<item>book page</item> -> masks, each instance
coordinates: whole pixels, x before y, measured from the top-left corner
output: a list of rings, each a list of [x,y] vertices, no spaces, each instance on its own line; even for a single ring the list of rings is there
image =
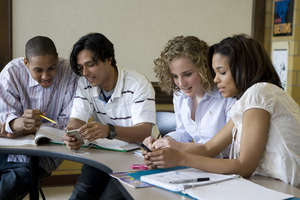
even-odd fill
[[[204,186],[191,188],[184,191],[183,192],[193,197],[198,199],[209,200],[221,199],[240,200],[240,199],[247,200],[267,200],[265,199],[279,200],[286,199],[292,197],[292,195],[285,194],[277,191],[266,188],[250,181],[243,178],[234,179],[222,182]]]
[[[36,144],[39,144],[43,139],[47,139],[51,142],[61,144],[65,143],[63,142],[63,138],[65,131],[65,130],[60,129],[48,126],[42,125],[36,133],[35,140]]]
[[[34,135],[31,134],[29,135],[24,136],[11,139],[9,138],[4,138],[0,137],[0,145],[3,146],[20,146],[35,145],[34,139]]]
[[[92,142],[91,143],[105,149],[110,150],[124,151],[128,151],[140,148],[139,145],[125,142],[126,141],[117,140],[119,139],[115,139],[109,140],[111,139],[102,138],[104,139],[98,139]]]

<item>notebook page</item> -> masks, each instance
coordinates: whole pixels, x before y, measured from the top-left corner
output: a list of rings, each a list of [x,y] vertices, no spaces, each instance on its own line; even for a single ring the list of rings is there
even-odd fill
[[[13,139],[5,138],[0,138],[0,145],[3,146],[28,146],[35,145],[34,139],[34,135],[30,134],[32,135],[21,136],[23,137],[18,137]]]
[[[35,139],[36,143],[42,138],[48,138],[52,141],[51,142],[59,143],[63,144],[63,138],[65,131],[61,129],[56,128],[42,125],[37,132],[36,135]]]
[[[197,169],[191,168],[188,168],[184,169],[173,171],[142,176],[141,179],[142,181],[164,188],[173,191],[181,191],[188,188],[192,187],[196,185],[205,185],[214,183],[227,180],[238,177],[237,175],[227,175],[210,173],[202,171]],[[175,184],[169,182],[187,179],[201,178],[205,178],[203,177],[208,177],[209,179],[210,180],[201,182],[183,183],[179,183]]]
[[[221,199],[240,200],[240,199],[247,200],[267,200],[265,199],[279,200],[286,199],[292,197],[292,195],[285,194],[277,191],[266,188],[250,181],[243,178],[234,179],[222,182],[209,185],[202,186],[200,187],[196,187],[184,190],[183,193],[187,194],[195,198],[203,200],[214,200],[218,199],[223,200]]]
[[[104,138],[102,139],[98,139],[92,142],[91,143],[106,149],[116,150],[123,151],[128,151],[133,150],[138,148],[140,147],[136,144],[128,143],[127,142],[116,139],[112,139],[112,140]]]

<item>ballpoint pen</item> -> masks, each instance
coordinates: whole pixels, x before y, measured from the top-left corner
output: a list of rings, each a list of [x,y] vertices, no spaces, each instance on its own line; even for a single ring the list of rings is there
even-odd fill
[[[203,178],[199,178],[183,179],[171,181],[168,182],[174,184],[188,183],[197,182],[208,181],[211,179],[208,177],[201,177]]]
[[[43,115],[38,115],[41,117],[51,122],[52,123],[56,124],[58,123],[53,120]]]

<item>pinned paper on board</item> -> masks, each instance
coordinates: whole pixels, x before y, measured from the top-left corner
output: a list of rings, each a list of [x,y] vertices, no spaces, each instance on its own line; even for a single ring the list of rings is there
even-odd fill
[[[288,42],[274,42],[272,45],[272,61],[276,71],[278,74],[281,81],[282,87],[286,90],[287,81],[288,63]]]

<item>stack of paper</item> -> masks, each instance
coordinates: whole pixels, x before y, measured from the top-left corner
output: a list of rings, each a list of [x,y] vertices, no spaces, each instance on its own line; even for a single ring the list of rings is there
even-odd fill
[[[184,169],[172,171],[162,173],[158,173],[149,175],[141,176],[141,181],[143,181],[154,185],[160,187],[173,191],[177,191],[176,192],[185,190],[185,189],[201,185],[205,185],[219,182],[239,177],[238,175],[231,175],[215,174],[202,171],[197,169],[191,168],[188,168]],[[198,178],[207,178],[210,180],[203,181],[187,182],[183,181],[183,183],[172,183],[175,182],[179,182],[182,180],[196,179]]]
[[[186,168],[184,169],[176,170],[165,172],[141,176],[141,180],[145,182],[168,190],[185,194],[197,199],[206,200],[226,199],[235,200],[254,200],[252,199],[261,200],[269,199],[276,200],[280,200],[289,198],[293,197],[290,195],[275,191],[264,187],[247,180],[237,175],[227,175],[210,173],[202,171],[197,169],[191,168]],[[198,178],[205,178],[206,181],[197,181]],[[190,182],[187,180],[193,180]]]
[[[239,200],[241,199],[246,200],[265,200],[269,199],[276,200],[281,200],[293,197],[291,195],[285,194],[277,191],[266,188],[250,181],[243,178],[238,178],[218,183],[199,187],[191,188],[182,192],[194,198],[204,200],[216,200],[222,199]]]

